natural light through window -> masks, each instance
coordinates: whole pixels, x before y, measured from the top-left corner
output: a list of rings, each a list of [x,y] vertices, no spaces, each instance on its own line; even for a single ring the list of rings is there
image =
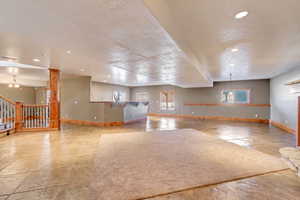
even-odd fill
[[[162,91],[160,94],[160,109],[163,111],[174,111],[175,109],[175,92],[172,90],[165,90],[167,91]]]
[[[226,90],[222,90],[221,97],[221,99],[222,103],[233,104],[249,104],[250,102],[250,90],[248,89],[230,89]]]

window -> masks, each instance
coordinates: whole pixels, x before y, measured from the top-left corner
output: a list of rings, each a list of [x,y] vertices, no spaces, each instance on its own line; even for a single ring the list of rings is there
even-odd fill
[[[174,111],[175,109],[175,92],[171,90],[167,90],[169,91],[162,91],[160,94],[160,109],[163,111]]]
[[[148,102],[149,98],[148,97],[148,93],[146,92],[137,92],[135,96],[136,103],[137,102]]]
[[[221,98],[222,103],[235,104],[249,104],[250,102],[250,90],[248,89],[230,89],[226,90],[222,90],[222,93]]]

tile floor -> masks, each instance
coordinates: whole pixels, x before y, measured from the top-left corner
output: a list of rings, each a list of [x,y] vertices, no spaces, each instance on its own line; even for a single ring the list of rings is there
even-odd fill
[[[92,156],[95,152],[103,134],[126,133],[143,131],[164,130],[171,130],[185,128],[191,128],[199,130],[205,133],[248,148],[252,148],[265,153],[275,156],[279,156],[278,149],[285,146],[294,146],[295,137],[276,128],[270,127],[264,124],[229,122],[219,121],[187,120],[170,118],[161,118],[151,117],[147,121],[114,128],[83,127],[64,125],[61,132],[33,133],[15,134],[8,137],[0,137],[0,200],[15,200],[19,199],[32,200],[65,200],[69,199],[76,200],[97,200],[99,191],[96,182],[89,184],[93,178],[93,170],[90,170],[92,160]],[[168,199],[177,200],[191,200],[206,199],[210,200],[261,199],[270,199],[274,200],[285,199],[299,199],[300,193],[300,178],[294,175],[291,171],[287,171],[260,176],[207,187],[198,188],[168,195],[164,195],[153,198],[153,200],[164,200]]]

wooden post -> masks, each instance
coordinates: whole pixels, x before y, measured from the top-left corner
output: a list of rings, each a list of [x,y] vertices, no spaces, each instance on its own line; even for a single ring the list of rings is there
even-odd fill
[[[50,124],[50,128],[59,129],[60,129],[60,111],[59,92],[59,75],[60,71],[57,69],[49,69],[50,75],[49,86],[50,84]]]
[[[297,140],[296,143],[298,144],[296,144],[299,148],[300,146],[300,96],[298,96],[298,117],[297,122],[298,120],[297,133],[297,138],[296,136]]]
[[[16,111],[15,116],[15,131],[17,132],[22,130],[23,128],[23,121],[22,123],[23,115],[23,103],[21,102],[16,102],[15,113]]]

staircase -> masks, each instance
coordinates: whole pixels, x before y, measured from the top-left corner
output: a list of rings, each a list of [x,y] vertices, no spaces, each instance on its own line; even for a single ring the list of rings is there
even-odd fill
[[[12,101],[4,97],[0,96],[0,133],[6,133],[8,136],[11,130],[14,130],[15,126],[15,103]]]
[[[25,131],[39,131],[54,130],[58,130],[50,127],[50,110],[49,105],[27,105],[20,102],[14,102],[0,95],[0,134],[7,133],[5,134],[9,135],[11,131],[19,132],[20,131],[24,132]]]

